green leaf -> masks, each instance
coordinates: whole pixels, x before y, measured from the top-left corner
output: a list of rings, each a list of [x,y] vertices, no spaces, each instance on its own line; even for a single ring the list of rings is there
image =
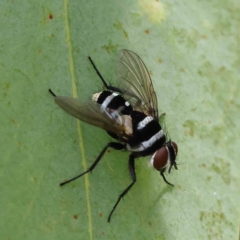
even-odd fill
[[[239,158],[240,132],[239,109],[240,103],[239,58],[240,22],[239,17],[240,3],[236,1],[211,0],[207,1],[149,1],[145,0],[133,1],[68,1],[12,1],[2,0],[0,10],[1,14],[0,83],[0,148],[1,152],[0,171],[1,196],[0,201],[0,227],[1,239],[186,239],[238,239],[240,212],[239,174],[240,164]],[[173,140],[178,143],[179,151],[177,162],[179,170],[167,175],[167,179],[175,185],[174,189],[166,185],[157,172],[148,167],[148,158],[138,160],[136,164],[137,182],[117,208],[109,225],[107,218],[120,192],[132,182],[127,171],[128,153],[109,150],[92,174],[87,175],[63,187],[59,187],[59,183],[76,175],[87,169],[105,145],[111,139],[103,130],[78,122],[55,105],[52,97],[48,92],[48,87],[61,96],[76,96],[81,99],[90,99],[92,94],[102,89],[101,83],[87,58],[90,55],[106,80],[114,83],[114,63],[117,51],[126,48],[139,54],[150,71],[158,99],[160,113],[165,112],[167,129]]]

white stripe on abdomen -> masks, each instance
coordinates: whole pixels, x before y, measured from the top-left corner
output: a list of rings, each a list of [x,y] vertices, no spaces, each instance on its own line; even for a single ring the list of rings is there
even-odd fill
[[[143,142],[139,145],[136,147],[131,148],[131,147],[128,143],[127,145],[127,149],[134,152],[140,152],[145,150],[150,147],[158,140],[164,135],[163,130],[160,130],[159,132],[154,135],[148,140]]]

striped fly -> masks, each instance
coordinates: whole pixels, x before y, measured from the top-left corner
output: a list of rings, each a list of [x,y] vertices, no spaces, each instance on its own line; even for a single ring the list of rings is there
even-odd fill
[[[116,87],[107,84],[90,57],[88,58],[104,86],[105,90],[101,92],[93,94],[92,101],[82,101],[75,98],[58,96],[49,88],[49,92],[54,96],[56,104],[69,114],[80,120],[100,128],[106,130],[109,135],[117,141],[108,142],[89,169],[77,176],[59,184],[62,186],[80,177],[89,172],[91,173],[109,147],[118,150],[128,150],[130,153],[128,162],[128,166],[132,181],[130,185],[120,194],[108,217],[108,222],[110,222],[113,213],[120,201],[124,196],[132,187],[137,180],[135,170],[135,159],[146,156],[151,156],[151,164],[160,174],[166,183],[173,186],[165,177],[165,171],[171,172],[172,167],[177,168],[176,159],[178,151],[177,144],[169,139],[166,133],[159,122],[163,114],[159,116],[157,99],[149,73],[144,63],[137,54],[129,50],[124,49],[119,52],[116,65],[117,82]]]

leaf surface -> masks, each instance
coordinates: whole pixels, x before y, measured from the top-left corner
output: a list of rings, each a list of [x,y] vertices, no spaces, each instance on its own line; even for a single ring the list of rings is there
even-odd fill
[[[239,57],[240,23],[239,17],[240,3],[236,1],[148,1],[144,0],[134,1],[68,1],[10,1],[2,0],[0,10],[1,14],[0,81],[0,148],[1,152],[0,171],[1,196],[0,201],[0,230],[2,239],[167,239],[238,239],[240,214],[239,171],[240,167],[239,154],[240,123],[239,119],[240,63]],[[109,150],[93,172],[60,189],[59,183],[84,171],[94,160],[105,145],[111,139],[104,131],[78,121],[65,113],[56,105],[48,91],[49,87],[58,95],[90,99],[92,94],[102,90],[102,84],[87,58],[90,55],[106,80],[114,84],[114,63],[118,50],[125,48],[134,51],[141,57],[148,68],[158,97],[159,113],[166,113],[166,126],[172,140],[178,143],[179,152],[177,161],[179,170],[167,175],[167,179],[175,185],[174,189],[166,185],[157,172],[148,167],[148,158],[138,160],[136,164],[137,182],[118,207],[112,218],[111,224],[107,224],[107,217],[119,194],[131,182],[127,169],[128,153]]]

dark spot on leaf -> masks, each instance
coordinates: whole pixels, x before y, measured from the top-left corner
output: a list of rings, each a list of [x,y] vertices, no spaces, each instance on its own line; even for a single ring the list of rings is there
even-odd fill
[[[149,34],[149,30],[145,30],[145,33],[148,34]]]
[[[99,216],[102,217],[102,213],[99,213]]]
[[[159,58],[158,61],[160,63],[162,63],[162,59]]]
[[[72,217],[74,217],[74,219],[78,219],[78,216],[76,214]]]
[[[50,21],[51,20],[53,19],[53,15],[51,13],[49,16]]]

